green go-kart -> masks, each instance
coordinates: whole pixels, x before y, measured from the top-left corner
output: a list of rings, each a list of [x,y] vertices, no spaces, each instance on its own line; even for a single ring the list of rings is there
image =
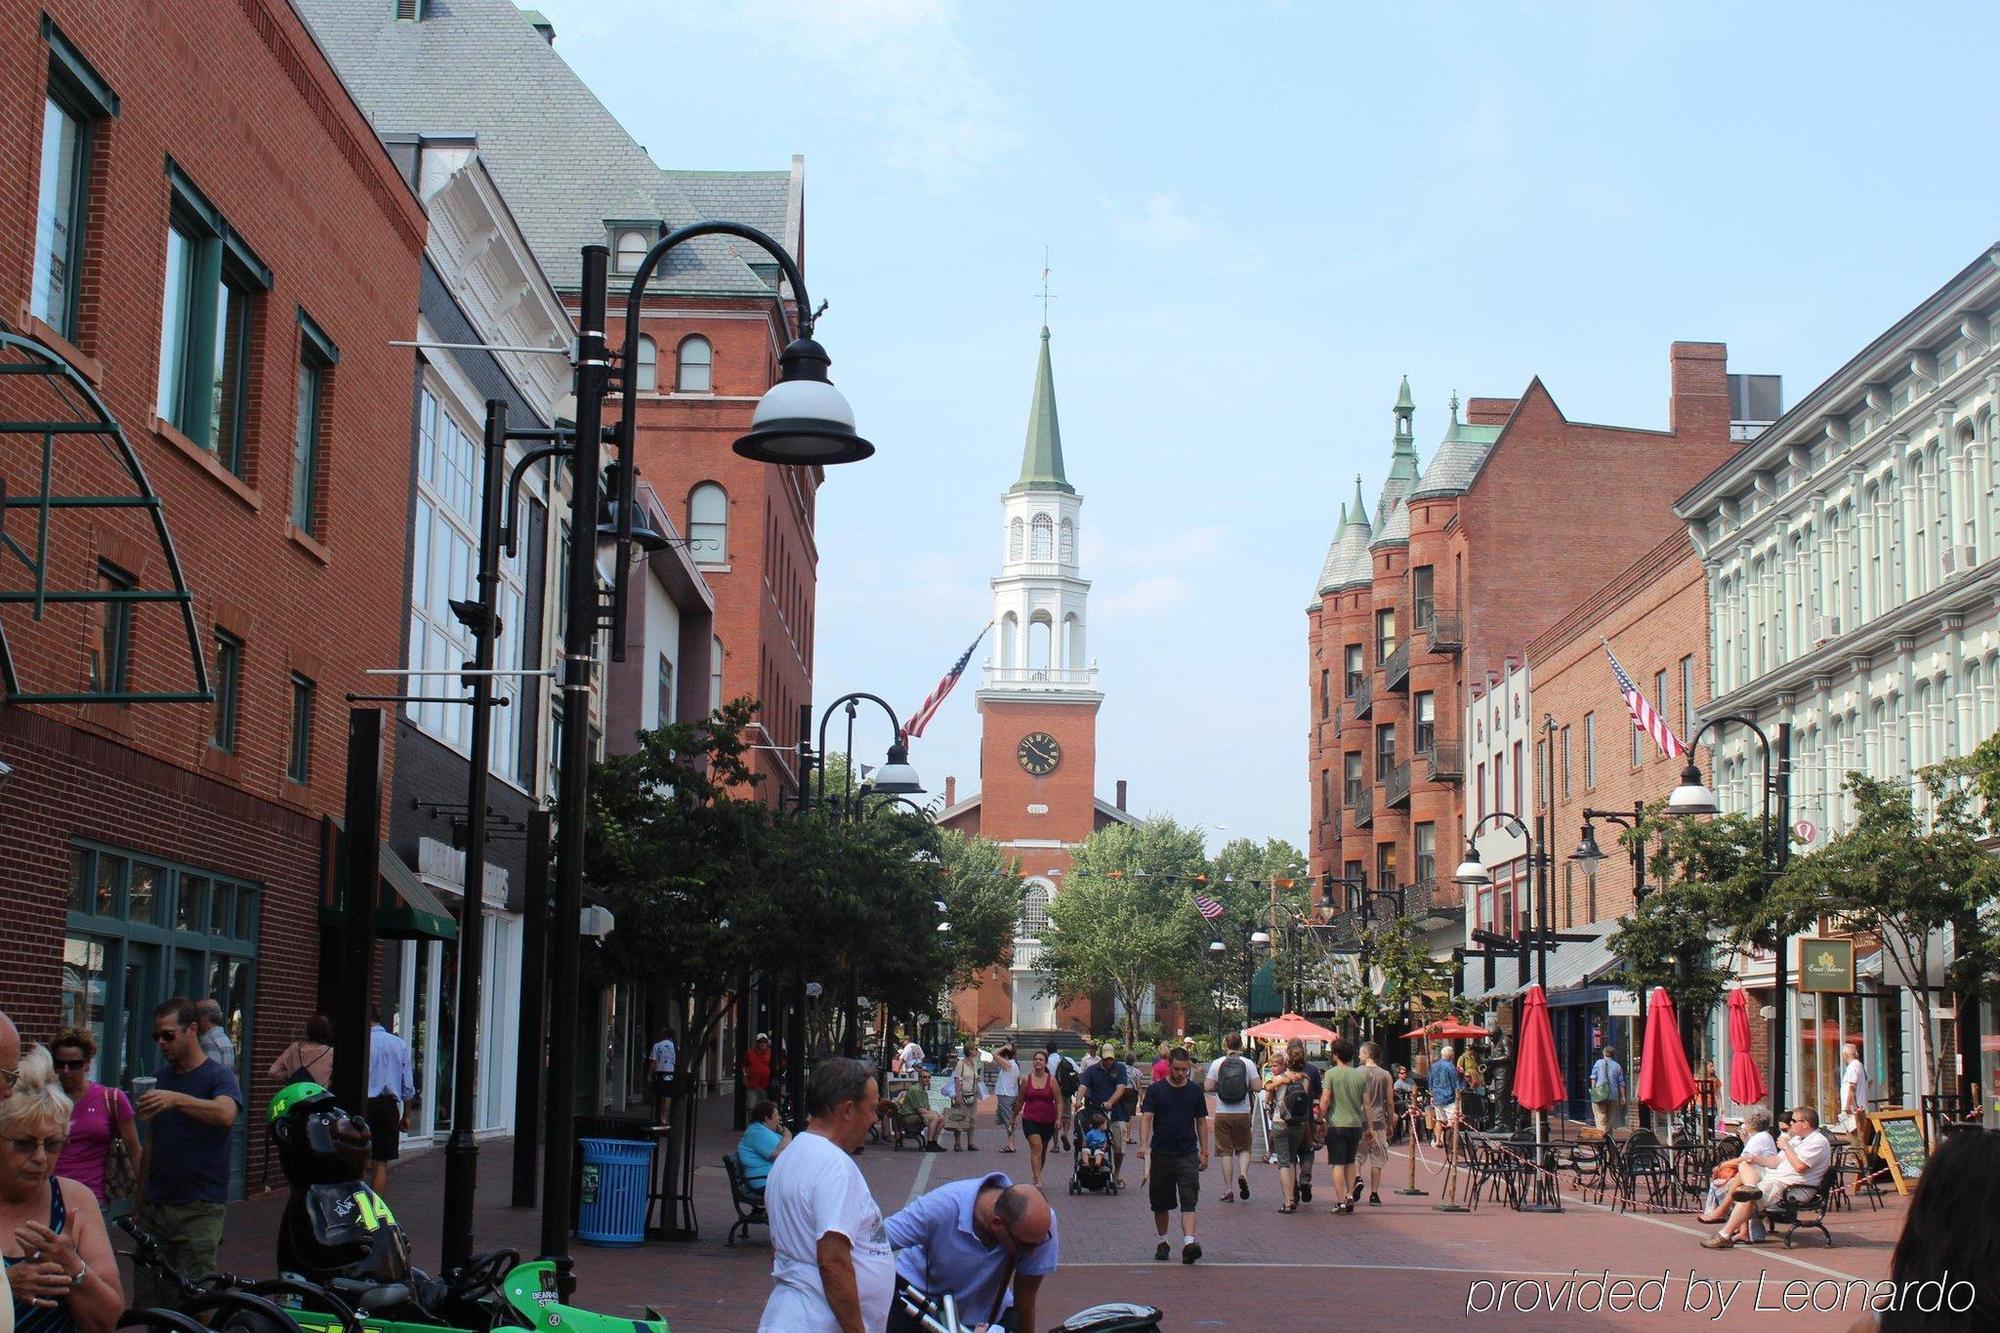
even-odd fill
[[[239,1333],[490,1333],[497,1329],[530,1328],[565,1333],[669,1333],[665,1319],[612,1316],[565,1305],[558,1298],[555,1265],[545,1260],[523,1262],[511,1249],[479,1255],[445,1276],[433,1278],[412,1266],[408,1241],[387,1203],[361,1180],[372,1136],[367,1122],[342,1110],[324,1086],[300,1081],[281,1090],[270,1104],[269,1127],[290,1191],[278,1236],[279,1279],[251,1283],[220,1273],[191,1278],[166,1265],[152,1241],[128,1222],[123,1228],[138,1242],[133,1258],[176,1283],[184,1298],[178,1311],[129,1311],[121,1326],[145,1324],[188,1332],[191,1315]]]

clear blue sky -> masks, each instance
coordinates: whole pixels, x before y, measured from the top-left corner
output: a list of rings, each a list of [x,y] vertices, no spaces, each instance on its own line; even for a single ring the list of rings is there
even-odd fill
[[[830,474],[820,505],[818,694],[866,688],[913,709],[991,613],[987,584],[1001,553],[998,496],[1017,470],[1032,382],[1044,245],[1052,252],[1055,374],[1070,478],[1085,496],[1085,573],[1094,580],[1090,651],[1102,664],[1098,788],[1129,777],[1134,809],[1303,843],[1307,810],[1305,605],[1354,472],[1364,471],[1371,509],[1387,463],[1397,376],[1411,376],[1423,462],[1443,429],[1448,393],[1514,395],[1538,373],[1571,418],[1664,427],[1670,341],[1725,340],[1733,370],[1783,374],[1789,404],[2000,236],[1989,134],[1995,11],[1987,6],[1700,5],[954,4],[936,0],[843,0],[799,5],[542,0],[566,58],[665,167],[777,169],[804,153],[812,294],[832,303],[820,333],[877,458]],[[978,722],[970,672],[912,756],[933,792],[948,773],[976,789]],[[1552,530],[1575,495],[1548,496]]]

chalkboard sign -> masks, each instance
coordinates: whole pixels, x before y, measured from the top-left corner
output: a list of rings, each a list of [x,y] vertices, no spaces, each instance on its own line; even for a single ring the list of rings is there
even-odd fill
[[[1877,1131],[1875,1149],[1881,1156],[1899,1193],[1907,1195],[1910,1186],[1920,1179],[1928,1156],[1928,1146],[1919,1111],[1900,1109],[1869,1113]]]

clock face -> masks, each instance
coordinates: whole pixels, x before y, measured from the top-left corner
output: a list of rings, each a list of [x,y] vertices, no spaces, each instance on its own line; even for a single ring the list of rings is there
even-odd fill
[[[1023,769],[1031,775],[1039,777],[1048,775],[1058,767],[1062,758],[1062,751],[1057,739],[1044,732],[1035,732],[1024,737],[1017,748],[1017,759]]]

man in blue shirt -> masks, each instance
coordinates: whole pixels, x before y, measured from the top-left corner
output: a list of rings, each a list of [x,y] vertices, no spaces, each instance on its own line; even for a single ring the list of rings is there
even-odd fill
[[[1625,1072],[1615,1058],[1615,1049],[1607,1045],[1602,1051],[1600,1058],[1593,1063],[1589,1076],[1591,1106],[1598,1130],[1608,1134],[1613,1127],[1623,1122],[1623,1103],[1626,1099],[1627,1087]]]
[[[1464,1079],[1453,1059],[1453,1048],[1445,1043],[1431,1064],[1428,1079],[1434,1116],[1436,1146],[1443,1146],[1446,1140],[1447,1128],[1459,1115],[1459,1096],[1464,1086]]]
[[[886,1221],[890,1242],[896,1249],[898,1289],[908,1285],[934,1298],[950,1293],[967,1327],[991,1326],[1030,1333],[1036,1329],[1036,1296],[1043,1277],[1058,1267],[1059,1242],[1055,1215],[1041,1192],[1031,1186],[1015,1186],[1005,1174],[993,1173],[980,1178],[953,1182],[930,1191]],[[921,1327],[899,1299],[891,1303],[889,1333]]]
[[[151,1125],[147,1176],[135,1221],[159,1242],[164,1259],[185,1274],[213,1271],[222,1232],[229,1187],[231,1132],[244,1104],[236,1074],[207,1055],[200,1040],[198,1010],[191,1000],[177,996],[155,1007],[152,1032],[164,1061],[155,1073],[156,1087],[138,1100],[136,1115]],[[181,1295],[144,1265],[135,1274],[135,1302],[140,1307],[176,1304]]]
[[[368,1080],[367,1118],[371,1127],[370,1184],[378,1195],[387,1192],[388,1164],[399,1156],[401,1132],[407,1123],[408,1108],[414,1099],[412,1060],[408,1043],[385,1028],[379,1007],[372,1007]]]
[[[1128,1124],[1136,1107],[1133,1081],[1126,1067],[1119,1062],[1115,1048],[1108,1043],[1101,1048],[1099,1061],[1083,1071],[1080,1087],[1087,1107],[1106,1111],[1113,1150],[1114,1179],[1122,1188],[1122,1162]]]

